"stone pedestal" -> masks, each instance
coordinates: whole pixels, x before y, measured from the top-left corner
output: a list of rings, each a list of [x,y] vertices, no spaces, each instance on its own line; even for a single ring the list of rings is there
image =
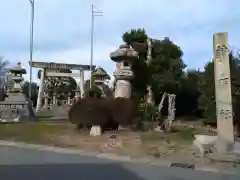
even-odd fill
[[[126,98],[130,98],[131,96],[131,83],[127,80],[117,80],[116,84],[115,93],[115,98],[122,97]]]
[[[54,94],[52,98],[52,104],[55,105],[56,103],[56,95]]]
[[[71,104],[71,98],[72,97],[68,96],[67,104]]]
[[[47,93],[45,93],[44,100],[44,107],[42,108],[47,109],[48,109],[48,105],[49,107],[48,102],[48,98],[49,98]]]
[[[90,131],[90,136],[98,136],[102,134],[102,131],[100,126],[92,126],[91,130]]]
[[[84,92],[85,94],[84,90],[85,92],[84,87],[84,71],[82,70],[80,70],[80,85],[79,83],[80,91],[80,95],[82,99],[84,96]]]

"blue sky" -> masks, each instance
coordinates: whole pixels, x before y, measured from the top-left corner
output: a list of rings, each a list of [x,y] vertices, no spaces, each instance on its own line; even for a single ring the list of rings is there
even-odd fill
[[[205,63],[212,58],[212,37],[214,32],[228,31],[229,35],[229,44],[234,47],[240,47],[240,19],[239,0],[176,0],[104,0],[36,0],[35,26],[34,39],[34,60],[40,61],[44,61],[86,64],[90,63],[90,44],[91,4],[93,4],[103,11],[103,16],[95,18],[94,51],[94,64],[102,66],[110,75],[114,72],[115,64],[109,59],[109,53],[115,50],[122,42],[121,36],[127,30],[134,28],[145,28],[150,37],[161,39],[166,36],[168,37],[182,48],[184,54],[183,58],[189,69],[196,68],[203,68]],[[1,0],[0,7],[0,56],[3,56],[12,63],[21,62],[24,67],[28,70],[29,53],[30,7],[29,0]],[[36,68],[33,77],[36,82]]]

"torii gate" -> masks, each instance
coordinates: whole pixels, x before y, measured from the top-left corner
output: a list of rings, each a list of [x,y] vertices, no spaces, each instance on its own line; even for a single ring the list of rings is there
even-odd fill
[[[86,71],[90,70],[90,65],[71,64],[60,63],[50,62],[39,62],[36,61],[32,62],[32,67],[39,68],[43,69],[42,70],[41,73],[41,77],[40,81],[39,88],[37,103],[36,112],[38,112],[41,108],[42,104],[42,100],[44,93],[44,81],[45,77],[75,77],[79,76],[80,77],[80,81],[79,88],[80,86],[81,97],[83,97],[84,93],[84,71]],[[78,70],[80,71],[79,75],[78,73],[67,73],[55,72],[49,71],[52,69],[65,69]],[[95,68],[95,66],[93,66],[93,71]]]

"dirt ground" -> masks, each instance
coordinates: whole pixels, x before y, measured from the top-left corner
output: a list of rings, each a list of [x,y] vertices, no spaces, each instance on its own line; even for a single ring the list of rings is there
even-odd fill
[[[68,123],[57,123],[53,124],[45,123],[30,123],[12,124],[0,125],[0,138],[2,139],[16,141],[23,141],[28,143],[43,144],[87,150],[88,151],[106,153],[110,153],[128,156],[135,158],[143,158],[154,159],[158,158],[167,160],[171,160],[183,162],[193,162],[197,163],[203,160],[196,153],[196,149],[192,148],[192,143],[194,138],[194,134],[198,133],[203,134],[215,134],[214,130],[210,132],[208,128],[204,128],[198,125],[188,125],[176,122],[173,128],[173,132],[168,134],[156,131],[150,132],[132,132],[128,130],[108,131],[97,137],[89,136],[89,132],[85,131],[77,131],[75,125]]]
[[[71,147],[83,149],[95,152],[110,153],[134,157],[134,158],[138,158],[142,157],[151,159],[160,158],[166,160],[173,160],[181,162],[198,162],[203,160],[196,153],[196,149],[192,148],[192,144],[194,137],[195,130],[188,127],[182,127],[174,132],[172,133],[166,134],[162,132],[132,132],[128,130],[113,131],[109,131],[97,137],[93,137],[89,136],[88,132],[84,131],[76,131],[74,126],[70,126],[68,130],[65,131],[60,134],[53,134],[48,137],[50,141],[55,143],[55,145],[66,147]],[[202,128],[201,130],[202,134],[203,132]],[[205,133],[210,133],[206,131]]]

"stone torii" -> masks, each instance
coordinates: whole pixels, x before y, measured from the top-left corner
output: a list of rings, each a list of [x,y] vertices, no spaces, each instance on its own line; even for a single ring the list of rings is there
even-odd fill
[[[40,82],[38,96],[36,111],[36,112],[40,111],[40,110],[42,106],[42,99],[44,95],[44,83],[45,77],[50,77],[48,76],[57,77],[80,77],[80,81],[79,85],[81,93],[81,97],[85,96],[84,95],[84,71],[89,71],[90,69],[90,65],[71,64],[60,63],[50,62],[39,62],[35,61],[33,62],[32,63],[32,67],[39,68],[43,69],[42,70],[41,73],[41,77]],[[80,71],[79,74],[69,73],[65,73],[55,72],[49,71],[52,69],[65,69],[78,70]],[[95,69],[95,66],[93,66],[93,69]]]

